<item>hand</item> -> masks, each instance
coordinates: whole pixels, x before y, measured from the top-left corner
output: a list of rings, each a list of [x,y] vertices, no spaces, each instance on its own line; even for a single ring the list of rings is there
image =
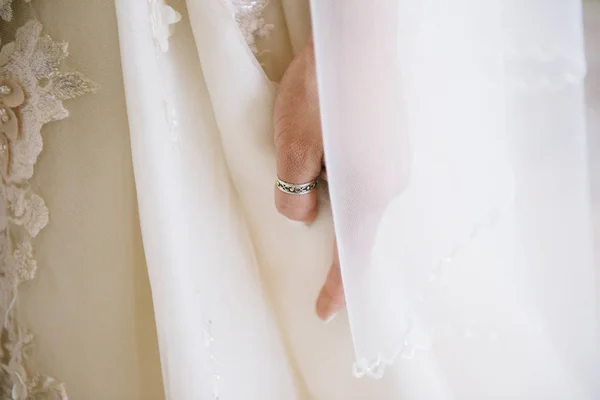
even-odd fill
[[[323,146],[313,44],[311,40],[295,58],[286,71],[280,85],[280,91],[275,103],[274,114],[274,136],[277,160],[277,172],[279,179],[292,184],[302,184],[310,182],[322,174],[323,168]],[[316,310],[319,317],[326,321],[330,320],[345,304],[338,254],[336,247],[332,266],[316,303]],[[316,218],[318,210],[316,190],[300,196],[289,195],[275,188],[275,204],[279,212],[291,220],[309,223]]]

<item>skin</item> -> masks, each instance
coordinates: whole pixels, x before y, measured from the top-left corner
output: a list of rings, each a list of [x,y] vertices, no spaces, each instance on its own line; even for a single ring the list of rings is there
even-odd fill
[[[274,140],[276,148],[277,172],[279,178],[287,183],[300,184],[309,182],[323,174],[323,145],[316,77],[313,42],[309,41],[303,50],[299,52],[286,71],[280,84],[280,91],[275,103],[274,112]],[[329,320],[345,305],[339,260],[336,247],[333,263],[316,302],[316,313],[324,322]],[[318,211],[317,195],[316,190],[300,196],[289,195],[275,188],[274,192],[275,204],[279,212],[291,220],[311,223],[316,218]]]

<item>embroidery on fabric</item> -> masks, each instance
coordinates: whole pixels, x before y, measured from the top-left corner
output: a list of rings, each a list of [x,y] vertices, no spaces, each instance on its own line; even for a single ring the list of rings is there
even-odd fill
[[[30,20],[17,30],[14,41],[3,45],[0,51],[0,314],[2,321],[0,356],[2,371],[0,378],[0,398],[5,399],[23,400],[38,399],[68,399],[63,384],[48,376],[33,373],[27,369],[27,358],[33,343],[33,336],[17,324],[14,308],[20,284],[35,277],[37,266],[33,253],[32,241],[48,222],[48,210],[42,198],[31,191],[28,182],[34,171],[34,166],[43,146],[41,129],[44,124],[66,118],[69,112],[63,107],[63,101],[97,90],[98,86],[77,71],[61,72],[58,67],[68,55],[67,44],[55,41],[47,35],[41,36],[42,26],[37,20]],[[4,20],[13,16],[10,1],[0,0],[0,15]]]
[[[13,0],[0,0],[0,19],[1,19],[7,22],[11,21],[13,16],[13,11],[12,4]],[[22,0],[27,3],[31,2],[31,0]]]
[[[269,36],[274,26],[273,24],[267,24],[263,16],[263,12],[268,4],[268,0],[229,0],[229,4],[233,11],[234,17],[247,44],[257,58],[260,54],[257,44],[257,39]]]

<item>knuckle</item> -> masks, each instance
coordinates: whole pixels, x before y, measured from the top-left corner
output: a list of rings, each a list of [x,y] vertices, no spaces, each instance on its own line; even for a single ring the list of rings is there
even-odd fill
[[[319,146],[309,141],[298,138],[289,138],[291,139],[281,141],[277,146],[278,160],[278,171],[282,174],[281,179],[291,178],[298,179],[312,179],[316,177],[320,171],[321,157]],[[306,182],[289,182],[300,184]]]

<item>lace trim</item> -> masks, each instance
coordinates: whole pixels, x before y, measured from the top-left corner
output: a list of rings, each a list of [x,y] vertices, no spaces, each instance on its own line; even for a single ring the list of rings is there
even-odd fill
[[[3,21],[10,22],[12,19],[13,15],[13,11],[12,4],[13,0],[0,0],[0,19],[5,20]],[[27,3],[31,2],[31,0],[22,0]]]
[[[353,374],[356,378],[369,377],[377,380],[383,377],[386,367],[394,364],[399,357],[405,359],[413,359],[418,351],[426,351],[430,348],[413,338],[423,336],[411,315],[404,316],[408,322],[407,327],[397,347],[388,353],[378,353],[376,358],[372,359],[360,358],[353,365]],[[514,199],[504,208],[496,209],[489,214],[485,221],[476,225],[461,243],[457,245],[428,272],[428,280],[418,300],[419,304],[424,304],[431,290],[431,283],[437,280],[453,262],[455,257],[467,250],[470,244],[482,234],[494,227],[512,206]],[[484,330],[475,330],[467,326],[463,331],[463,336],[468,339],[476,337],[494,341],[498,340],[498,333]],[[451,324],[436,330],[446,335],[451,335],[453,331]]]
[[[37,159],[42,149],[41,129],[44,124],[66,118],[68,114],[62,102],[99,89],[97,85],[78,72],[60,72],[59,65],[68,55],[67,44],[53,41],[48,35],[40,36],[43,27],[37,20],[30,20],[17,29],[14,42],[7,43],[0,49],[0,315],[3,321],[0,351],[1,366],[4,373],[0,378],[0,397],[18,400],[37,399],[67,399],[65,385],[48,376],[32,373],[26,367],[28,355],[33,343],[33,336],[17,325],[14,309],[19,285],[35,277],[37,266],[33,253],[32,241],[48,222],[48,210],[42,198],[31,191],[28,180],[32,177]],[[0,16],[4,19],[12,17],[11,1],[0,0]]]
[[[274,24],[267,24],[263,16],[263,13],[268,4],[268,0],[226,0],[233,13],[233,15],[244,38],[248,46],[257,58],[260,54],[257,44],[257,39],[269,36],[274,27]]]

